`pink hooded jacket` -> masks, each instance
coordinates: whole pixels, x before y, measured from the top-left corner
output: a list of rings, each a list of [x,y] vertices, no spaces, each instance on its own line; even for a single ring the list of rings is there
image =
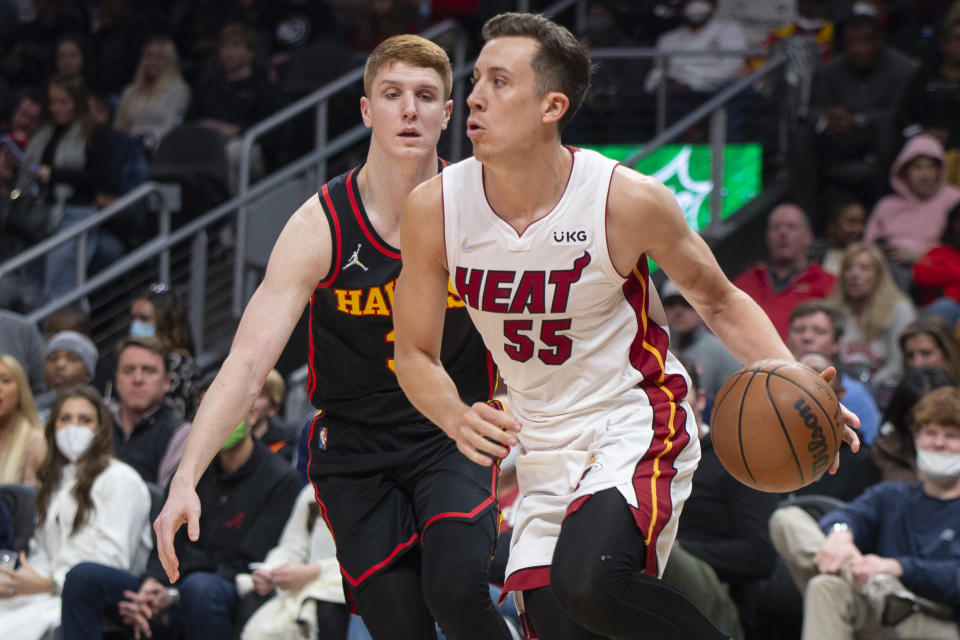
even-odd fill
[[[878,202],[868,219],[864,237],[866,242],[876,244],[877,238],[886,237],[921,254],[938,244],[945,225],[947,212],[960,200],[960,189],[945,184],[944,171],[940,176],[940,187],[936,193],[923,201],[911,191],[902,173],[903,167],[911,160],[919,156],[925,156],[937,159],[942,166],[944,162],[944,152],[940,143],[934,138],[923,133],[910,139],[903,148],[890,170],[890,182],[896,194],[886,196]]]

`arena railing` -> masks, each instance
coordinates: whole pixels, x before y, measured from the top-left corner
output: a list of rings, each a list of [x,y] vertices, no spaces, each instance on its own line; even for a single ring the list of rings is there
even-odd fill
[[[188,302],[199,353],[204,347],[204,303],[207,297],[206,256],[209,227],[235,216],[236,231],[230,310],[238,318],[252,289],[248,281],[246,248],[247,218],[252,202],[269,194],[291,179],[311,175],[317,185],[326,180],[327,163],[331,158],[363,140],[370,132],[360,124],[331,139],[326,136],[330,99],[363,77],[359,67],[250,128],[244,136],[240,164],[239,188],[235,196],[176,230],[171,231],[171,214],[179,209],[179,191],[174,187],[150,182],[135,189],[84,222],[59,233],[0,265],[0,278],[39,258],[64,241],[77,239],[79,244],[76,289],[31,311],[28,318],[37,322],[58,309],[82,299],[125,274],[151,260],[157,259],[159,279],[167,281],[170,275],[170,248],[179,243],[190,242]],[[158,232],[156,237],[90,277],[82,260],[88,232],[133,207],[151,203],[153,211],[158,212]],[[658,114],[657,135],[644,145],[641,152],[624,163],[629,165],[680,135],[692,124],[708,118],[711,124],[710,142],[713,149],[714,184],[722,184],[724,131],[725,105],[753,84],[780,69],[785,59],[775,56],[761,69],[731,84],[673,126],[665,128],[663,116]],[[315,115],[316,130],[313,150],[255,182],[250,181],[250,158],[254,145],[263,135],[312,109]],[[465,81],[472,72],[473,61],[466,61],[466,38],[452,21],[446,21],[426,31],[427,37],[455,36],[453,55],[455,63],[454,110],[451,125],[449,159],[456,160],[463,156],[466,88]],[[671,56],[703,56],[704,52],[673,52],[640,48],[592,49],[591,54],[599,60],[629,57],[653,60],[655,65],[665,66]],[[582,19],[582,1],[564,0],[543,11],[555,14],[576,5],[578,19]],[[719,189],[711,199],[711,209],[715,225],[719,227]],[[666,95],[657,94],[657,113],[666,112]],[[708,56],[741,55],[757,52],[714,52]],[[278,215],[289,216],[293,211],[278,211]]]

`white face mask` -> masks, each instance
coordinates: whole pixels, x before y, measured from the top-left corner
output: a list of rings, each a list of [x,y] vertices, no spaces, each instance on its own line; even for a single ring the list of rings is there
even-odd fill
[[[955,480],[960,474],[960,454],[953,454],[941,453],[918,448],[916,457],[918,470],[930,481],[939,484],[948,484]]]
[[[95,435],[94,431],[89,428],[78,425],[72,424],[55,430],[55,442],[60,452],[68,459],[72,462],[76,462],[89,448]]]
[[[712,3],[706,0],[694,0],[684,5],[684,15],[687,20],[694,24],[703,24],[710,18],[714,11],[714,7]]]

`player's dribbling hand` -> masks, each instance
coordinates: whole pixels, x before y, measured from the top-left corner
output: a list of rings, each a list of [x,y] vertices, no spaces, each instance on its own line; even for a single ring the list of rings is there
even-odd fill
[[[189,482],[182,482],[176,475],[171,482],[167,499],[160,514],[154,523],[154,528],[156,535],[158,556],[170,582],[175,583],[179,577],[179,563],[173,544],[175,534],[182,524],[187,524],[188,538],[195,543],[199,538],[199,519],[201,511],[200,502],[195,490]]]
[[[517,441],[515,434],[520,432],[521,424],[508,408],[498,409],[485,402],[477,402],[461,415],[452,435],[456,442],[459,450],[471,461],[484,466],[490,466],[495,459],[506,457],[509,452],[509,448],[515,445]]]
[[[847,442],[853,452],[858,452],[860,447],[860,441],[855,430],[860,428],[860,421],[857,415],[852,412],[841,403],[840,407],[843,424],[842,435],[843,440]],[[824,381],[829,384],[837,374],[835,367],[829,367],[820,374]],[[839,467],[839,449],[828,471],[831,474],[835,474]]]

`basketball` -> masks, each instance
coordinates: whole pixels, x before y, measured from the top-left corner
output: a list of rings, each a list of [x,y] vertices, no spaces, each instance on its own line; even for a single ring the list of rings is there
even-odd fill
[[[843,428],[839,402],[833,390],[815,371],[804,365],[786,360],[764,360],[749,365],[734,373],[718,391],[711,416],[710,431],[713,446],[721,463],[730,474],[744,484],[764,492],[790,492],[810,484],[820,478],[832,463],[839,448]]]

